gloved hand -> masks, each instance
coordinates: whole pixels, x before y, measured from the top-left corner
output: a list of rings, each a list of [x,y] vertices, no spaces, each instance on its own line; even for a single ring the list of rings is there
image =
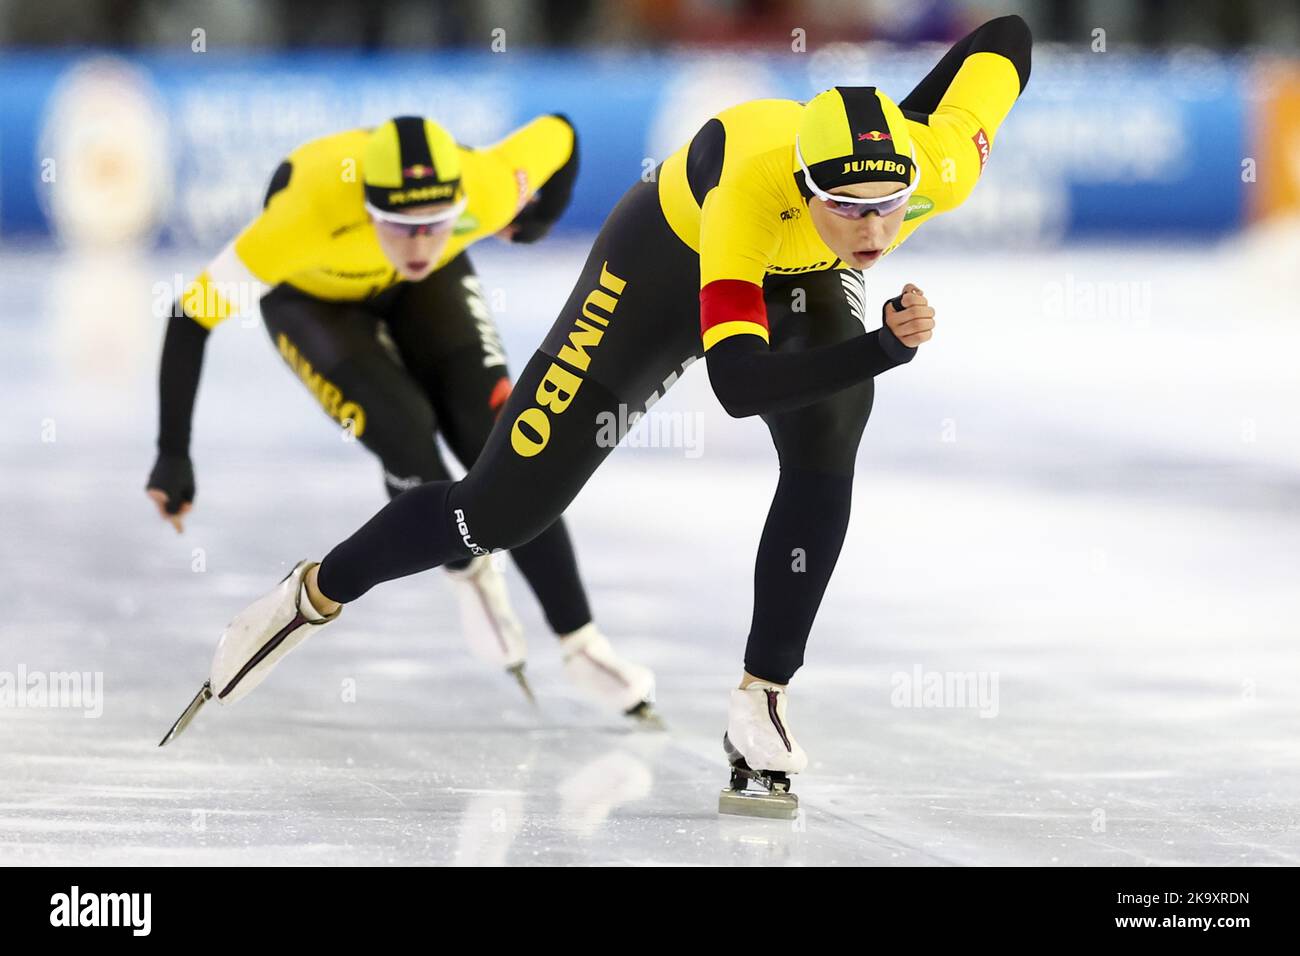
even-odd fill
[[[882,305],[882,325],[880,336],[882,346],[890,356],[901,362],[911,361],[919,345],[932,338],[935,312],[921,290],[912,283],[907,283],[902,293]]]
[[[146,490],[148,497],[155,502],[162,518],[171,522],[179,534],[183,529],[182,518],[192,510],[196,487],[192,462],[187,455],[159,453],[148,479]]]
[[[544,237],[566,209],[570,201],[579,166],[579,147],[578,138],[575,130],[571,154],[568,160],[555,172],[516,216],[507,230],[510,241],[518,243],[532,243]],[[572,127],[572,123],[562,114],[552,114]]]

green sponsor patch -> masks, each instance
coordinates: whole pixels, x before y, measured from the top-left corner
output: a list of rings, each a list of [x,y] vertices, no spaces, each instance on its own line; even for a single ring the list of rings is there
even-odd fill
[[[904,221],[910,220],[921,217],[931,211],[934,206],[934,202],[927,197],[919,195],[913,195],[909,201]]]
[[[480,224],[476,217],[466,213],[459,218],[453,230],[453,234],[459,235],[472,232],[478,229]]]

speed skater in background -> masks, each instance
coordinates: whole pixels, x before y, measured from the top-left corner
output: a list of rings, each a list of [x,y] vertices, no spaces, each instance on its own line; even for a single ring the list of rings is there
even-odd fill
[[[462,481],[428,482],[399,496],[317,563],[301,561],[283,583],[237,616],[221,638],[210,669],[210,693],[228,703],[248,693],[289,650],[379,583],[532,540],[552,525],[611,451],[594,423],[636,419],[619,409],[645,410],[701,355],[715,395],[729,415],[762,417],[779,454],[780,476],[757,552],[753,612],[739,687],[731,692],[724,746],[733,770],[720,810],[786,816],[797,808],[787,775],[804,770],[808,759],[789,728],[787,684],[803,662],[807,639],[847,531],[856,451],[872,406],[875,376],[907,362],[933,333],[936,315],[921,289],[910,283],[882,306],[882,327],[867,332],[865,271],[899,248],[922,224],[959,206],[975,188],[1003,123],[1030,78],[1032,37],[1022,18],[1010,16],[987,22],[955,44],[921,82],[897,104],[876,87],[836,87],[804,103],[784,100],[750,101],[718,114],[662,165],[654,181],[634,184],[608,216],[563,312],[524,371],[476,462]],[[790,554],[804,548],[807,568],[792,574]]]
[[[256,289],[266,329],[284,361],[330,417],[380,460],[388,495],[450,478],[434,437],[439,431],[466,469],[477,459],[511,390],[504,351],[466,249],[481,238],[495,233],[516,242],[533,242],[545,235],[567,207],[578,168],[578,139],[566,117],[541,116],[492,146],[476,150],[459,145],[441,125],[422,117],[402,116],[370,129],[353,129],[308,142],[292,152],[273,174],[262,211],[183,292],[170,318],[161,355],[159,453],[146,487],[162,515],[180,531],[196,490],[189,450],[191,421],[208,332],[238,310],[241,289]],[[566,673],[585,695],[608,708],[648,717],[654,681],[651,672],[618,656],[594,625],[567,530],[557,514],[548,527],[510,552],[542,606],[549,625],[560,638]],[[463,631],[473,651],[511,671],[531,697],[523,672],[527,644],[500,574],[486,552],[462,554],[445,565],[461,601]]]

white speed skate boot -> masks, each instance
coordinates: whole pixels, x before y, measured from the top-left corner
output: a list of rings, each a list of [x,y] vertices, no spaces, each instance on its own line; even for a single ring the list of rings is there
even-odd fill
[[[720,792],[719,813],[784,818],[795,818],[798,812],[798,799],[790,790],[789,774],[801,772],[807,766],[807,756],[790,731],[787,719],[787,691],[780,686],[765,682],[755,682],[744,688],[731,691],[727,731],[724,735],[723,746],[731,766],[731,785]],[[760,789],[747,790],[749,782],[757,784]]]
[[[511,606],[504,578],[489,555],[476,556],[464,569],[445,568],[448,578],[452,582],[459,601],[462,632],[474,656],[513,675],[530,703],[535,706],[536,702],[525,676],[526,643],[522,626]]]
[[[594,623],[589,624],[560,638],[565,675],[590,700],[608,710],[615,710],[654,728],[662,728],[662,721],[653,708],[654,674],[647,668],[623,659],[616,654],[605,636],[598,631]]]
[[[303,578],[318,562],[300,561],[275,589],[256,601],[233,619],[223,633],[211,663],[209,678],[191,703],[160,743],[161,747],[182,732],[206,701],[214,697],[222,704],[231,704],[246,695],[266,678],[277,663],[309,636],[315,633],[338,616],[341,608],[329,615],[320,614],[311,604],[306,594]]]

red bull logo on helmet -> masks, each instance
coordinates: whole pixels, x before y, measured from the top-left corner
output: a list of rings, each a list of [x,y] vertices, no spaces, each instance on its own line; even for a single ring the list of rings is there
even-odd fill
[[[872,130],[868,132],[857,133],[857,141],[875,141],[892,140],[892,135],[886,132],[882,132],[877,130]]]

